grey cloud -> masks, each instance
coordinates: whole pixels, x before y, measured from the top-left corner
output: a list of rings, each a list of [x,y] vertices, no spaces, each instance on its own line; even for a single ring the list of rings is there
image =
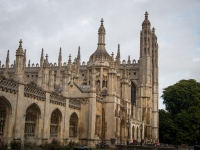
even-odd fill
[[[154,0],[156,1],[144,0],[129,0],[125,1],[117,0],[83,0],[69,1],[62,0],[58,1],[54,0],[50,0],[38,1],[34,0],[30,1],[22,0],[15,1],[7,0],[0,1],[0,19],[0,60],[4,63],[7,49],[9,49],[12,63],[15,57],[15,52],[18,47],[19,38],[23,40],[23,48],[27,48],[27,60],[30,59],[32,63],[38,63],[41,50],[44,47],[44,52],[49,54],[49,60],[52,62],[57,62],[59,50],[61,46],[63,51],[63,62],[67,62],[70,53],[73,58],[77,56],[78,46],[81,46],[81,51],[82,61],[88,61],[90,55],[96,50],[97,46],[98,29],[100,25],[100,19],[104,17],[104,23],[106,30],[106,46],[108,53],[117,52],[117,45],[121,44],[121,60],[127,60],[129,54],[132,59],[139,59],[140,34],[141,26],[144,19],[145,10],[149,12],[149,17],[152,27],[156,27],[156,34],[158,38],[159,50],[159,65],[160,95],[162,95],[162,89],[165,87],[175,83],[179,80],[193,78],[200,82],[199,69],[200,61],[192,61],[200,56],[200,43],[200,29],[199,6],[200,2],[197,0],[190,1],[184,0],[173,1],[173,0],[166,1]],[[160,108],[163,108],[162,101],[160,98]],[[84,20],[87,24],[83,25]]]

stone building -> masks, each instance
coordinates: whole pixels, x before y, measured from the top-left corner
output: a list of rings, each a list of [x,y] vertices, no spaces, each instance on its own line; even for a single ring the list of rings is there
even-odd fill
[[[148,19],[148,14],[146,11],[145,18],[142,24],[142,29],[140,33],[140,57],[138,61],[134,60],[130,60],[130,55],[127,61],[120,59],[120,44],[115,58],[113,53],[110,55],[106,50],[105,37],[106,33],[102,18],[98,33],[98,45],[96,50],[90,57],[88,62],[81,63],[81,54],[79,46],[77,56],[72,63],[70,55],[67,63],[62,61],[62,52],[61,47],[59,52],[58,63],[50,63],[47,54],[44,58],[44,50],[42,50],[39,64],[27,64],[26,55],[26,51],[22,46],[22,40],[20,40],[18,49],[16,51],[16,58],[13,64],[10,65],[9,54],[8,50],[5,65],[1,64],[0,73],[0,136],[3,136],[8,142],[12,140],[29,140],[40,144],[55,138],[66,144],[69,140],[92,146],[96,143],[102,140],[108,141],[113,137],[119,142],[125,142],[127,139],[132,140],[134,139],[140,142],[141,139],[147,142],[154,142],[158,140],[158,46],[154,28],[151,29],[151,25]]]

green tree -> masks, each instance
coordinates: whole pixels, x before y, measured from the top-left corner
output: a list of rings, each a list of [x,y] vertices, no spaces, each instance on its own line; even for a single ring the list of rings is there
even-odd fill
[[[159,110],[160,128],[159,130],[160,134],[160,139],[164,142],[175,143],[173,142],[192,144],[199,140],[200,143],[200,88],[200,83],[193,79],[189,79],[191,80],[182,80],[175,84],[164,89],[163,94],[161,97],[163,98],[163,104],[165,104],[166,110],[167,111],[161,110]]]

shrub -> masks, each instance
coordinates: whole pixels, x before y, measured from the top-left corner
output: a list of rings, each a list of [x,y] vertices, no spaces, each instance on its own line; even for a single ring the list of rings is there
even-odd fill
[[[8,149],[8,145],[7,142],[5,142],[2,138],[1,136],[0,139],[0,150],[7,150]]]
[[[12,150],[21,150],[21,141],[11,141],[10,146]]]

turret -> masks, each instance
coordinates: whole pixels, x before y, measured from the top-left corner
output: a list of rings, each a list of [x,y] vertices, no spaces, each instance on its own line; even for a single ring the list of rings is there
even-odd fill
[[[60,85],[61,75],[62,59],[62,50],[60,46],[60,48],[58,60],[58,68],[56,74],[56,85]]]
[[[19,82],[23,82],[23,74],[24,60],[24,52],[22,46],[22,41],[20,38],[19,45],[19,46],[17,50],[16,51],[16,59],[15,74],[15,80]]]
[[[40,64],[40,69],[38,73],[37,86],[41,87],[42,85],[43,69],[44,57],[44,52],[43,47],[41,51]]]
[[[9,50],[7,51],[6,64],[6,69],[5,67],[3,75],[7,78],[9,78],[8,72],[10,60],[9,57]]]
[[[44,54],[43,50],[44,52],[43,48],[42,48],[40,60],[40,70],[43,66],[44,58]]]
[[[103,22],[104,22],[102,18],[101,20],[101,24],[98,31],[98,44],[97,49],[90,57],[91,60],[96,60],[98,58],[100,60],[105,61],[107,58],[107,60],[111,60],[111,56],[107,53],[105,46],[106,45],[105,42],[105,38],[106,30],[105,30]]]
[[[24,51],[24,67],[23,68],[25,72],[26,64],[26,48]]]

